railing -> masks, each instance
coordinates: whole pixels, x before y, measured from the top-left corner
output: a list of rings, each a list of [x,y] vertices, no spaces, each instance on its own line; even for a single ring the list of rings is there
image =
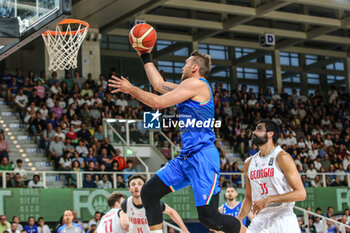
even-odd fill
[[[179,232],[182,233],[182,230],[178,227],[165,221],[163,221],[163,233],[168,233],[168,227],[170,227]]]
[[[103,121],[103,125],[104,129],[105,137],[112,138],[114,139],[114,136],[117,136],[118,138],[122,143],[124,147],[125,147],[132,152],[132,153],[144,167],[146,172],[146,176],[148,180],[150,178],[149,173],[149,168],[146,164],[130,146],[130,142],[129,123],[134,123],[127,120],[123,120],[125,122],[126,128],[125,126],[126,132],[126,142],[124,139],[118,132],[111,124],[117,122],[117,120],[113,121],[110,119],[104,119]],[[108,135],[108,132],[112,132],[113,133],[112,135]],[[124,152],[124,158],[125,156],[125,150],[123,150]],[[110,140],[111,142],[114,140]],[[123,121],[121,120],[118,121]]]
[[[112,183],[112,188],[117,188],[118,185],[117,178],[118,175],[136,174],[145,175],[148,180],[155,172],[144,171],[146,172],[111,172],[105,171],[107,172],[83,171],[78,172],[70,171],[36,171],[34,172],[27,172],[28,176],[27,181],[32,179],[31,175],[38,174],[41,178],[44,188],[50,188],[50,182],[52,183],[55,181],[65,182],[67,178],[68,179],[73,180],[74,176],[74,186],[77,188],[82,188],[84,179],[83,180],[83,175],[90,174],[102,176],[104,174],[110,175],[110,179]],[[241,187],[244,188],[245,186],[245,173],[222,172],[220,175],[225,176],[240,176]],[[317,175],[323,176],[325,181],[325,177],[330,175],[333,176],[337,176],[342,175],[347,176],[348,182],[348,187],[350,187],[350,173],[318,173]],[[7,179],[10,175],[15,173],[12,171],[1,171],[2,175],[2,187],[5,188],[7,187]],[[306,175],[306,173],[302,173],[301,175]],[[323,187],[327,187],[324,184]]]
[[[126,146],[131,150],[130,146],[150,146],[159,151],[165,158],[170,159],[174,158],[178,154],[178,150],[172,141],[159,129],[145,129],[143,124],[143,120],[114,119],[104,119],[103,122],[105,136],[109,138],[111,143],[122,146]],[[169,149],[171,153],[164,153],[163,149]]]
[[[315,216],[321,218],[323,226],[323,232],[327,232],[327,221],[329,221],[335,224],[337,224],[338,227],[339,225],[339,229],[341,233],[346,233],[346,229],[350,229],[350,226],[339,222],[335,220],[312,212],[296,206],[294,206],[294,209],[303,212],[304,221],[304,225],[305,224],[308,226],[309,215]],[[309,227],[306,227],[305,231],[308,233],[310,233]]]
[[[27,172],[27,178],[25,182],[31,181],[33,175],[39,175],[42,183],[42,188],[53,188],[57,186],[53,185],[49,185],[55,182],[65,182],[71,181],[74,176],[74,182],[69,185],[79,188],[83,188],[84,175],[89,174],[95,175],[100,177],[105,174],[110,175],[109,180],[112,180],[112,188],[116,189],[118,186],[117,175],[144,175],[148,179],[155,173],[151,172],[99,172],[83,171],[79,172],[67,171],[38,171],[34,172]],[[2,175],[2,188],[7,188],[7,182],[9,176],[15,172],[11,171],[1,171]],[[98,181],[102,180],[102,178],[99,178]]]

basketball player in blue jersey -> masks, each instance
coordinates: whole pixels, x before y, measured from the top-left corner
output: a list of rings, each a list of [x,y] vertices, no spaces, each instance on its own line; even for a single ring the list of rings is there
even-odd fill
[[[230,215],[236,217],[238,217],[242,204],[243,203],[236,200],[238,194],[235,188],[233,187],[228,187],[226,190],[225,196],[227,200],[227,202],[221,206],[219,208],[219,212],[223,214]],[[252,220],[254,217],[253,213],[250,211],[248,215],[249,220]],[[246,218],[244,218],[242,222],[244,226],[248,225],[246,223]]]
[[[183,188],[192,185],[193,192],[200,222],[209,228],[227,233],[243,233],[247,230],[237,219],[231,216],[219,213],[218,206],[220,187],[218,182],[219,178],[220,163],[219,154],[214,144],[215,138],[212,125],[206,126],[195,123],[194,127],[189,126],[180,128],[181,133],[182,147],[179,156],[170,161],[149,180],[143,187],[141,193],[142,201],[146,210],[146,214],[150,228],[151,233],[162,233],[162,210],[160,204],[160,199],[167,194]],[[211,69],[211,57],[198,51],[194,51],[186,61],[185,65],[182,69],[181,83],[179,85],[165,81],[152,62],[151,57],[149,53],[140,54],[147,75],[154,89],[164,95],[157,95],[143,90],[134,86],[126,79],[122,77],[118,78],[114,76],[109,80],[109,86],[116,88],[112,93],[121,92],[129,94],[145,104],[153,108],[159,109],[177,105],[180,121],[188,121],[203,122],[214,118],[214,107],[213,98],[210,86],[206,79]]]

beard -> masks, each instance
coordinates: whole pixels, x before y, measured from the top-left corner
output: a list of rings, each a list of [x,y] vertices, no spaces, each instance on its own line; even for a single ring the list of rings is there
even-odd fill
[[[189,72],[185,71],[182,73],[181,80],[182,81],[183,81],[189,78],[190,77]]]
[[[267,133],[264,133],[266,134],[262,137],[259,137],[254,134],[252,139],[252,143],[256,145],[256,146],[260,146],[265,144],[265,142],[266,144],[268,140]]]
[[[233,198],[228,198],[228,201],[233,201],[235,199]]]

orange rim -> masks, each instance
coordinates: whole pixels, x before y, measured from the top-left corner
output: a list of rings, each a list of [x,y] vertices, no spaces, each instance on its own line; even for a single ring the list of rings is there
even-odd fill
[[[78,31],[78,30],[67,32],[60,32],[48,30],[41,35],[46,36],[50,34],[51,36],[55,36],[59,34],[62,35],[68,35],[80,33],[83,33],[84,31],[89,29],[89,24],[87,22],[75,19],[66,19],[57,24],[57,25],[70,24],[82,24],[86,27]]]

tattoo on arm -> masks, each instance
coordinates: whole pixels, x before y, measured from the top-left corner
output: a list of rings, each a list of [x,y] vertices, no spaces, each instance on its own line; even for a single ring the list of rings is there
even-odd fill
[[[166,91],[171,91],[175,89],[173,88],[172,88],[166,85],[164,85],[163,84],[162,89]]]

